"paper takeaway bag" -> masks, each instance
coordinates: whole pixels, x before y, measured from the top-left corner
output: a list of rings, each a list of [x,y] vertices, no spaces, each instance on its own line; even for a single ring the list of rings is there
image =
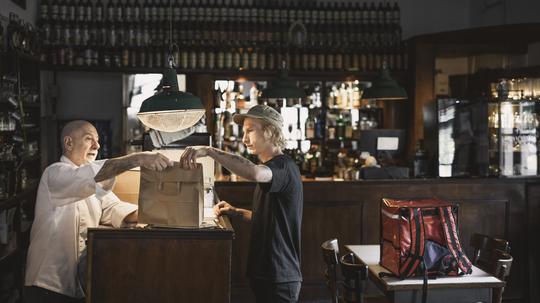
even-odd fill
[[[160,172],[154,171],[141,167],[140,187],[139,198],[139,222],[156,226],[169,227],[199,227],[203,219],[203,207],[204,198],[202,165],[198,164],[196,169],[190,170],[182,168],[178,166],[169,167]]]

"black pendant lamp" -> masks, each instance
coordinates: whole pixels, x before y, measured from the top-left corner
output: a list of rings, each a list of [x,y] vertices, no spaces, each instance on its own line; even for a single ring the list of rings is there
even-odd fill
[[[179,91],[177,76],[172,52],[174,46],[172,42],[172,0],[169,0],[169,52],[168,59],[169,65],[163,73],[163,77],[160,85],[161,89],[159,92],[143,101],[139,112],[137,116],[144,125],[155,130],[167,132],[177,132],[193,126],[202,118],[205,113],[205,109],[200,99],[189,93]]]
[[[397,82],[391,78],[387,66],[386,62],[383,62],[383,66],[381,71],[378,77],[372,82],[372,86],[364,90],[362,97],[364,99],[393,100],[402,100],[408,98],[407,93],[403,87],[399,86]]]

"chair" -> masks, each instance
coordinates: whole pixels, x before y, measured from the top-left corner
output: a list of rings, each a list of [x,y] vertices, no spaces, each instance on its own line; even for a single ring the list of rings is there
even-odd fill
[[[324,261],[326,265],[325,275],[326,281],[327,286],[331,294],[332,298],[332,303],[339,303],[339,289],[340,282],[338,279],[338,256],[339,252],[338,241],[337,239],[332,239],[322,243],[321,247]]]
[[[490,237],[486,235],[474,233],[471,238],[470,244],[475,249],[472,263],[483,270],[503,281],[509,276],[513,259],[511,255],[509,254],[510,250],[509,242],[507,240]],[[502,295],[504,291],[504,287],[493,289],[493,296],[492,303],[502,303]]]
[[[471,237],[470,245],[474,248],[474,255],[471,261],[476,266],[486,271],[490,272],[490,264],[492,259],[492,255],[494,250],[500,250],[509,254],[510,250],[509,242],[504,239],[490,237],[486,235],[482,234],[474,233]]]
[[[491,259],[491,269],[490,273],[502,281],[505,281],[508,276],[509,276],[513,260],[512,256],[508,253],[499,249],[495,249],[492,254]],[[502,303],[502,295],[504,291],[504,287],[494,289],[493,294],[493,298],[492,303]]]
[[[340,264],[343,276],[343,286],[344,292],[343,296],[344,302],[351,303],[353,302],[358,303],[364,303],[364,295],[365,286],[368,276],[368,266],[363,263],[357,262],[353,254],[349,253],[344,255],[340,259]]]

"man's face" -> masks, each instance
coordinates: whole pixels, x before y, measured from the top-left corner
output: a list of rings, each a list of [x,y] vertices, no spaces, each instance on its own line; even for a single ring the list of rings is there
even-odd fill
[[[86,124],[71,134],[71,140],[68,140],[67,147],[67,152],[69,159],[77,165],[82,165],[90,162],[95,160],[97,156],[100,146],[98,142],[99,138],[95,127],[90,124]]]
[[[248,149],[249,153],[256,155],[259,155],[272,149],[272,145],[269,141],[265,139],[264,135],[262,122],[260,120],[248,117],[244,119],[243,128],[244,135],[242,141]]]

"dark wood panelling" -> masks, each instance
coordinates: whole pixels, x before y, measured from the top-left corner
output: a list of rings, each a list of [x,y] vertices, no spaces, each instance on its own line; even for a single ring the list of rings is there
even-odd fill
[[[529,231],[535,219],[530,213],[531,202],[527,203],[527,186],[531,186],[531,182],[524,180],[494,179],[430,179],[426,180],[339,182],[304,182],[304,211],[302,237],[302,266],[304,278],[301,297],[305,299],[326,298],[326,291],[324,287],[323,264],[320,249],[320,245],[323,241],[334,237],[338,238],[340,246],[347,244],[379,244],[379,220],[380,202],[383,197],[396,198],[419,198],[436,197],[449,200],[460,204],[459,222],[460,226],[460,237],[465,250],[470,254],[469,239],[472,233],[479,232],[494,236],[506,237],[510,241],[514,263],[505,296],[506,302],[538,302],[531,299],[537,297],[537,290],[529,290],[531,283],[538,283],[538,277],[531,265],[536,264],[532,253],[538,252],[538,247],[524,240],[527,234],[536,235]],[[245,276],[245,263],[249,240],[249,236],[240,234],[249,234],[249,224],[236,222],[232,223],[235,228],[237,240],[233,241],[233,291],[248,291],[248,282]],[[221,197],[240,207],[250,208],[254,183],[223,183],[217,182],[217,189]],[[534,189],[528,191],[528,201],[536,200],[536,215],[540,201],[540,183]]]
[[[538,241],[540,234],[540,184],[536,183],[528,185],[527,196],[527,225],[528,227],[521,241],[527,245],[528,259],[527,257],[529,267],[528,274],[528,286],[530,302],[540,302],[540,289],[538,286],[540,283],[540,241]]]
[[[89,229],[88,264],[88,289],[87,302],[97,303],[118,302],[178,302],[179,298],[184,302],[228,302],[230,297],[232,230],[173,230]]]

